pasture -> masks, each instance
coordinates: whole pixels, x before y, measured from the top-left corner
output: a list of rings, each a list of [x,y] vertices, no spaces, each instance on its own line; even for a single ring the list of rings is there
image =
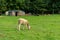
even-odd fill
[[[0,17],[0,40],[60,40],[60,15],[45,15],[47,16],[43,15],[39,15],[41,16],[16,16],[18,17],[15,16],[4,16]],[[22,27],[20,31],[19,31],[16,29],[17,23],[18,18],[21,18],[19,17],[26,18],[28,20],[29,20],[31,27],[30,31],[29,29],[28,31],[26,27],[24,30],[22,30]]]

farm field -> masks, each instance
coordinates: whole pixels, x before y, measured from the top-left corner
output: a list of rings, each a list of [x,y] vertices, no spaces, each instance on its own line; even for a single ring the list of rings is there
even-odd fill
[[[60,15],[45,15],[47,16],[43,15],[39,15],[41,16],[16,16],[18,17],[14,16],[1,16],[0,19],[0,40],[60,40]],[[26,27],[23,31],[21,27],[21,30],[19,31],[16,29],[17,25],[18,18],[24,18],[28,20],[29,20],[31,27],[31,29],[29,31]]]

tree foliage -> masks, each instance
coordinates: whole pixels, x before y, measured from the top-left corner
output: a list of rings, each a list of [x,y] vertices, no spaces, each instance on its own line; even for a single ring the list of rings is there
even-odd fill
[[[33,13],[36,14],[44,14],[46,11],[46,15],[48,13],[54,14],[59,12],[60,10],[60,0],[0,0],[0,12],[4,12],[8,10],[22,10],[26,12],[27,13],[31,12],[33,15]],[[57,11],[57,12],[56,13],[56,11]]]

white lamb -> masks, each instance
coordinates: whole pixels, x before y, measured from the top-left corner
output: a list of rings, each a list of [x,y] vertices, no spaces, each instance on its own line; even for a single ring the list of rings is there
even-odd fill
[[[28,20],[27,20],[23,18],[19,18],[18,21],[18,29],[20,32],[20,28],[23,23],[24,26],[25,24],[27,28],[30,29],[30,26]]]

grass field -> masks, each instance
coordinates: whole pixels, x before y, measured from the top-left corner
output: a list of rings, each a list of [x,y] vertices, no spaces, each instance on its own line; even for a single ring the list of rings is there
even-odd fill
[[[19,16],[21,17],[17,16],[19,17],[11,16],[4,16],[0,17],[0,40],[60,40],[60,15],[52,15],[48,16],[50,15],[45,16],[41,15],[42,16]],[[18,17],[19,19],[20,17],[25,18],[28,20],[29,20],[31,26],[31,30],[27,30],[27,29],[26,27],[23,31],[21,28],[21,31],[19,31],[16,29]]]

